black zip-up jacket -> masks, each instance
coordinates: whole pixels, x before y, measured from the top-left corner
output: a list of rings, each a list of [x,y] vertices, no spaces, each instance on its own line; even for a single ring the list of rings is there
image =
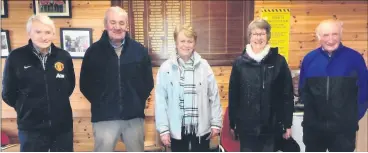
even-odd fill
[[[15,109],[17,113],[18,130],[33,131],[43,131],[47,130],[56,131],[66,131],[71,130],[73,126],[72,115],[72,111],[69,98],[73,91],[75,86],[75,77],[72,59],[69,53],[51,44],[51,53],[48,57],[44,69],[41,61],[34,52],[33,42],[29,39],[29,44],[14,50],[10,53],[6,61],[3,76],[3,88],[2,95],[3,99],[7,104]]]
[[[229,91],[229,113],[230,127],[237,130],[240,133],[256,135],[275,132],[279,128],[275,128],[280,125],[286,128],[290,128],[292,124],[292,119],[294,107],[293,98],[293,90],[291,74],[286,61],[284,57],[278,54],[278,48],[272,48],[266,57],[259,63],[254,60],[244,51],[243,54],[234,61],[230,78]]]
[[[148,98],[153,87],[153,81],[151,61],[147,49],[142,45],[128,36],[128,33],[126,36],[121,55],[118,57],[113,47],[110,43],[107,31],[104,31],[99,41],[92,44],[87,50],[84,57],[81,69],[80,80],[80,87],[81,91],[91,104],[92,122],[112,120],[126,120],[136,118],[143,118],[147,98]]]

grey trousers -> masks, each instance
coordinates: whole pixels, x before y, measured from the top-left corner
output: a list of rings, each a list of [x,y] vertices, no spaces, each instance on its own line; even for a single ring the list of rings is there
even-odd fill
[[[94,139],[95,139],[94,148],[94,152],[113,152],[115,148],[118,138],[120,137],[126,147],[126,151],[131,152],[144,152],[144,119],[140,118],[134,118],[136,119],[126,120],[101,121],[93,123]]]

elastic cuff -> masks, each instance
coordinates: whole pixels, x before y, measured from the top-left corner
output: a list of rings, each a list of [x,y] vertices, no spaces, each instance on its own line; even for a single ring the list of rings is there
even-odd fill
[[[220,129],[222,128],[216,125],[212,125],[211,128],[222,130]]]
[[[284,125],[284,128],[287,129],[291,128],[292,125],[290,124],[286,125]]]
[[[170,133],[170,132],[171,131],[167,130],[161,133],[160,132],[160,136]]]
[[[231,122],[230,125],[230,129],[235,129],[236,126],[235,123]]]

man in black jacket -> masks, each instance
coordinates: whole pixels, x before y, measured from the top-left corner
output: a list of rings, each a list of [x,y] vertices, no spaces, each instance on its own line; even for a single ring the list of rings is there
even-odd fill
[[[110,7],[105,14],[105,29],[100,40],[93,44],[87,50],[83,60],[80,77],[80,88],[85,97],[90,101],[95,142],[95,146],[94,151],[101,151],[110,152],[114,150],[117,140],[120,135],[128,151],[144,151],[144,112],[146,101],[153,87],[153,81],[151,61],[147,49],[142,45],[128,36],[127,31],[128,17],[126,11],[118,7]]]
[[[73,152],[73,128],[72,113],[69,98],[73,91],[75,86],[75,77],[72,59],[69,53],[55,46],[52,42],[55,32],[55,27],[53,22],[49,17],[42,15],[34,15],[29,18],[27,25],[27,31],[30,38],[28,45],[16,49],[11,52],[7,58],[4,70],[2,98],[7,104],[15,109],[17,113],[17,121],[19,133],[20,151],[29,151],[36,152],[55,151],[57,152],[64,151]]]
[[[269,42],[271,28],[267,21],[263,20],[255,20],[249,25],[248,30],[250,41],[243,53],[234,61],[230,78],[229,87],[229,116],[231,132],[237,131],[239,134],[241,151],[254,151],[258,152],[262,151],[273,152],[275,141],[274,137],[278,136],[278,129],[282,128],[284,139],[289,139],[291,135],[291,131],[293,111],[293,90],[291,74],[287,63],[284,57],[278,54],[278,48],[270,48]]]

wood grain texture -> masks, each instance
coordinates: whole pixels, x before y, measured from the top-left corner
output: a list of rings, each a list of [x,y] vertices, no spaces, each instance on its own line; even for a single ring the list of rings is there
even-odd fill
[[[307,53],[318,46],[314,31],[319,22],[324,19],[336,18],[344,21],[344,29],[342,41],[346,45],[364,54],[364,59],[368,58],[367,50],[368,50],[367,38],[368,26],[368,10],[367,1],[255,1],[255,17],[260,17],[260,8],[290,8],[292,17],[291,21],[289,61],[288,61],[290,68],[297,68],[300,61]],[[72,11],[73,17],[68,19],[53,19],[56,25],[55,45],[60,46],[59,33],[59,27],[68,27],[93,28],[93,41],[97,41],[102,33],[103,29],[103,19],[104,13],[110,5],[110,1],[72,1]],[[74,131],[75,143],[76,151],[91,151],[93,148],[93,134],[90,119],[90,104],[80,92],[79,87],[79,76],[82,59],[73,59],[76,76],[76,87],[73,94],[70,99],[73,110],[74,120]],[[17,48],[26,44],[28,40],[25,25],[29,16],[33,14],[32,5],[32,0],[26,1],[9,1],[9,17],[2,20],[1,24],[2,28],[10,31],[11,48]],[[228,83],[231,70],[231,66],[214,66],[213,68],[219,88],[221,99],[222,108],[227,108]],[[154,119],[153,120],[154,110],[154,89],[147,102],[146,115],[148,116],[145,122],[146,134],[146,140],[145,145],[158,144],[157,138],[155,134]],[[2,129],[9,133],[12,142],[17,142],[17,136],[16,115],[14,110],[2,102]],[[360,122],[360,128],[357,138],[357,151],[368,151],[368,128],[368,119],[366,115]],[[124,149],[124,143],[119,142],[117,146],[118,151]],[[153,68],[154,80],[156,78],[158,67]],[[228,45],[228,49],[234,47]],[[5,59],[2,59],[2,67]],[[239,20],[235,18],[232,20]]]

